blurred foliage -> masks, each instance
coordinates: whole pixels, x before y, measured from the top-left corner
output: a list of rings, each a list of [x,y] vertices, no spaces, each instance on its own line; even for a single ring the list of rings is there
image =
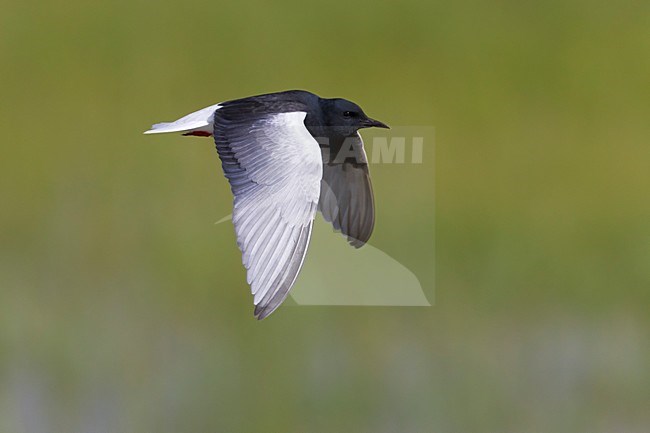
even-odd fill
[[[0,432],[177,432],[181,431],[358,432],[598,432],[647,431],[649,424],[648,317],[650,277],[650,3],[637,1],[431,2],[229,2],[0,0],[0,112],[3,134],[0,164]],[[140,135],[152,122],[170,120],[221,100],[300,87],[328,97],[341,96],[357,102],[370,114],[392,125],[436,127],[435,171],[392,166],[372,167],[379,216],[372,244],[398,257],[427,257],[433,243],[433,187],[435,178],[435,260],[413,259],[428,296],[437,301],[433,308],[284,307],[263,323],[253,320],[251,300],[232,231],[212,223],[230,212],[231,198],[212,145],[207,140]]]

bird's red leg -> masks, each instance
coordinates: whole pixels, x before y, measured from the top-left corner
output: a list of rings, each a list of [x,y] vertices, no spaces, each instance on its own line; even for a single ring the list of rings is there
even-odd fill
[[[212,133],[205,131],[193,131],[185,133],[184,132],[183,136],[191,136],[208,137],[212,136]]]

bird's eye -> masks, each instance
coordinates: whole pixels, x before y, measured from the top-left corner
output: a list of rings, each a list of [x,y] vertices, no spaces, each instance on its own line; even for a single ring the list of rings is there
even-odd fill
[[[346,117],[356,117],[357,113],[350,111],[344,111],[343,116]]]

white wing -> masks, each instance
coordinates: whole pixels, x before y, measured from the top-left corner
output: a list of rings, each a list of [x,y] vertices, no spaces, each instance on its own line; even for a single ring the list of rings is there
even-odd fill
[[[214,114],[214,137],[225,174],[229,181],[234,195],[233,221],[236,232],[238,245],[243,254],[243,263],[247,270],[247,280],[254,296],[255,316],[259,319],[263,319],[273,312],[285,299],[297,276],[304,259],[319,198],[322,173],[321,153],[317,142],[309,133],[304,124],[305,112],[293,112],[273,114],[257,113],[249,107],[239,107],[235,104],[224,106]]]

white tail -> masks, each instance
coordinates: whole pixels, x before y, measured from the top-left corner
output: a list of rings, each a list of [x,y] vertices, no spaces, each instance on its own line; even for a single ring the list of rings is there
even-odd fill
[[[214,113],[220,107],[219,103],[189,114],[173,122],[159,123],[153,125],[150,130],[144,132],[144,134],[154,134],[161,133],[182,132],[186,135],[212,135],[213,131]]]

